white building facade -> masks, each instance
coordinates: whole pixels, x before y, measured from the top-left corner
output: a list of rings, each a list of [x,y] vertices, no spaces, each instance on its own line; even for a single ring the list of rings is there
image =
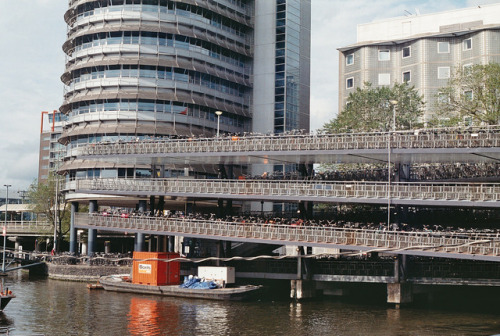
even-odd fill
[[[401,17],[359,25],[357,32],[357,43],[340,49],[339,80],[339,111],[343,110],[349,95],[366,82],[370,82],[374,86],[389,86],[397,82],[406,82],[419,90],[426,102],[424,121],[428,120],[434,109],[441,89],[447,85],[450,77],[456,69],[478,64],[500,63],[500,3],[432,14]]]

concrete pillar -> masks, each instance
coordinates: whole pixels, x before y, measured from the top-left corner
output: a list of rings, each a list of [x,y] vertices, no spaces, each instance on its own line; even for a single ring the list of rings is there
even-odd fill
[[[175,252],[175,236],[168,236],[168,252]]]
[[[218,199],[217,216],[219,218],[223,218],[221,217],[225,216],[224,201],[223,199]]]
[[[394,277],[397,283],[398,282],[405,282],[407,275],[407,266],[408,268],[407,261],[407,256],[405,255],[398,255],[395,260],[394,265]]]
[[[391,303],[396,305],[396,308],[400,308],[402,304],[412,303],[413,297],[412,285],[408,283],[387,283],[387,303]]]
[[[109,241],[105,241],[104,246],[104,253],[106,254],[110,254],[111,252],[111,242]]]
[[[411,303],[413,300],[413,292],[412,285],[405,282],[407,275],[407,255],[398,255],[395,260],[394,265],[394,278],[396,282],[387,284],[387,303],[394,303],[398,309],[403,304]]]
[[[139,252],[143,252],[145,249],[145,243],[144,234],[142,233],[137,233],[135,234],[134,251]]]
[[[168,246],[168,236],[160,236],[161,238],[161,252],[167,252]]]
[[[87,247],[87,243],[83,242],[82,241],[81,250],[81,255],[86,255],[88,250]]]
[[[15,243],[14,252],[15,254],[13,255],[17,255],[20,258],[22,258],[22,248],[23,250],[22,241],[23,241],[22,237],[15,237]]]
[[[139,200],[138,207],[138,212],[141,213],[141,214],[146,212],[147,210],[147,204],[146,200]]]
[[[87,254],[88,256],[92,256],[95,254],[97,238],[97,230],[95,229],[88,229],[88,245]],[[89,202],[89,213],[94,213],[98,211],[98,207],[97,200],[92,200],[90,201]]]
[[[77,246],[77,231],[75,227],[75,215],[78,211],[79,203],[77,202],[71,202],[71,207],[70,228],[70,243],[69,250],[70,254],[74,255],[78,253]]]
[[[306,280],[302,280],[296,279],[298,280],[291,280],[291,287],[290,298],[298,300],[302,299],[313,298],[315,295],[315,285],[314,281]]]
[[[164,211],[165,200],[164,196],[159,196],[158,204],[157,209],[160,216],[162,216]]]
[[[193,213],[194,203],[187,202],[185,205],[185,212],[186,214],[190,214]]]
[[[234,165],[229,165],[227,168],[227,174],[229,179],[234,179]]]
[[[224,164],[219,164],[218,171],[218,178],[221,179],[226,179],[228,178]]]
[[[155,205],[155,196],[150,196],[149,205],[149,209],[152,217],[153,215],[154,217],[156,208]]]
[[[403,164],[399,164],[398,171],[398,173],[399,181],[404,182],[409,180],[410,178],[410,174],[411,164],[407,163]]]

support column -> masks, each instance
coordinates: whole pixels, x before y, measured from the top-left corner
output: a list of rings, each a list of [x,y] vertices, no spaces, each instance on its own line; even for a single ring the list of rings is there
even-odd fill
[[[168,252],[175,252],[175,236],[168,236]]]
[[[219,218],[220,218],[224,217],[225,213],[224,208],[224,200],[222,199],[218,199],[217,216]]]
[[[291,288],[290,297],[298,300],[302,299],[311,298],[315,296],[315,282],[307,279],[303,279],[303,260],[301,255],[304,255],[304,249],[302,246],[298,246],[296,251],[298,256],[297,261],[297,280],[291,280]],[[307,275],[310,275],[307,269],[306,271]]]
[[[314,281],[308,280],[291,280],[291,291],[290,298],[298,300],[302,299],[313,298],[315,295],[315,285]]]
[[[159,216],[163,216],[164,208],[165,203],[164,196],[159,196],[158,204],[157,208]]]
[[[150,196],[149,205],[149,209],[152,217],[153,215],[154,217],[156,208],[155,205],[155,196]]]
[[[161,243],[162,247],[161,252],[168,252],[168,236],[161,236],[162,244]]]
[[[138,252],[142,252],[145,250],[144,247],[145,243],[144,234],[142,233],[136,233],[135,236],[134,247],[134,251]]]
[[[396,308],[400,308],[401,305],[411,303],[413,300],[413,294],[412,285],[408,283],[387,283],[387,302],[394,304]]]
[[[136,233],[135,238],[135,242],[134,251],[141,252],[145,251],[145,237],[144,233]],[[139,200],[138,207],[138,211],[141,215],[142,214],[146,211],[147,204],[145,200]],[[151,245],[151,240],[150,243]]]
[[[138,212],[141,214],[145,213],[147,210],[147,204],[146,200],[139,200],[138,207]]]
[[[387,283],[387,302],[395,304],[395,308],[400,308],[402,304],[412,303],[413,299],[413,293],[412,284],[406,283],[405,281],[407,274],[407,260],[406,255],[400,255],[395,259],[394,268],[394,277],[396,281],[395,283]]]
[[[227,215],[231,216],[233,213],[233,205],[232,200],[228,199],[230,200],[226,200],[225,213],[225,215]]]
[[[78,250],[77,249],[77,231],[75,227],[75,214],[78,212],[79,204],[78,202],[71,202],[71,207],[70,228],[70,242],[69,251],[71,255],[73,255],[77,254]]]
[[[95,229],[88,229],[88,245],[87,254],[88,256],[92,256],[95,254],[97,238],[97,230]],[[89,202],[89,213],[93,213],[97,212],[98,208],[97,200],[92,200],[90,201]]]
[[[20,248],[21,250],[23,249],[22,242],[22,237],[15,237],[15,244],[14,251],[14,255],[17,255],[20,259],[22,256],[22,252],[23,251],[19,252]]]
[[[227,178],[230,179],[234,179],[234,164],[233,166],[232,164],[227,166]]]

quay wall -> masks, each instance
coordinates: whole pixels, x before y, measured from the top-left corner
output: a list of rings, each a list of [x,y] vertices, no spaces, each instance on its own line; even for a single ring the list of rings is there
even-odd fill
[[[82,282],[97,281],[102,276],[117,274],[131,274],[132,270],[132,266],[123,266],[101,265],[61,265],[50,263],[46,263],[46,273],[50,279],[54,279],[68,281],[75,281]]]

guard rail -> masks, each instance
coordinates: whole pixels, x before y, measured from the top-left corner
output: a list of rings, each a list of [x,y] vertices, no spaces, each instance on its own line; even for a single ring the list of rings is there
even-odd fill
[[[443,256],[450,253],[457,254],[500,256],[500,239],[499,234],[438,232],[413,232],[372,230],[308,226],[295,226],[260,223],[241,223],[183,218],[169,218],[140,216],[125,218],[118,216],[105,216],[98,214],[77,213],[75,217],[75,227],[94,227],[100,229],[111,230],[156,232],[160,234],[174,234],[188,236],[199,235],[216,239],[245,239],[253,241],[264,241],[276,244],[294,243],[299,244],[307,243],[312,246],[351,247],[355,250],[377,249],[395,253],[410,249],[441,254]]]
[[[387,200],[389,196],[391,200],[421,201],[434,202],[432,201],[482,202],[493,207],[500,206],[500,184],[496,183],[418,183],[414,182],[404,183],[400,182],[388,184],[387,182],[361,182],[355,181],[349,182],[302,180],[250,180],[188,179],[126,179],[113,178],[109,179],[89,179],[76,181],[76,190],[82,192],[106,193],[124,195],[130,195],[157,194],[175,196],[188,196],[208,198],[213,197],[251,199],[258,197],[269,199],[275,199],[300,200],[305,197],[312,201],[315,197],[320,202],[336,202],[340,199],[351,200],[375,200]]]
[[[429,129],[389,132],[298,135],[238,136],[230,136],[215,138],[199,138],[152,140],[141,140],[129,142],[99,143],[77,148],[78,156],[101,155],[145,154],[180,153],[210,153],[263,151],[276,152],[299,151],[353,150],[362,149],[383,149],[392,148],[407,149],[430,148],[483,148],[500,147],[500,125],[481,128],[467,128]]]

